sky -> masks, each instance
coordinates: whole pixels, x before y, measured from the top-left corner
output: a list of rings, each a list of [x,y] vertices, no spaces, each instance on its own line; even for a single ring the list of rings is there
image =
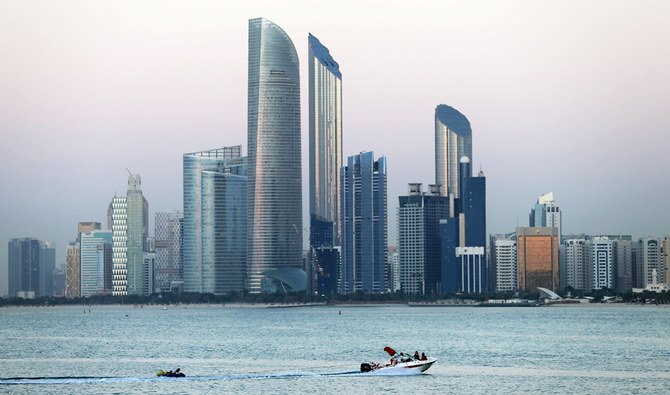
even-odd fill
[[[397,244],[397,196],[406,194],[408,182],[434,183],[434,109],[439,103],[455,107],[470,120],[473,132],[473,170],[483,170],[487,178],[487,225],[489,233],[512,232],[517,225],[528,224],[528,212],[540,195],[552,191],[563,213],[563,233],[661,235],[670,234],[670,136],[670,1],[618,1],[388,1],[188,1],[160,0],[68,1],[0,0],[0,295],[7,291],[7,240],[16,237],[35,237],[56,242],[57,265],[65,263],[65,245],[76,237],[77,221],[106,221],[107,206],[114,195],[126,193],[128,170],[142,175],[143,190],[153,212],[182,209],[182,154],[240,143],[246,153],[247,48],[248,18],[264,17],[281,26],[294,41],[301,63],[304,223],[307,228],[308,198],[307,37],[310,31],[328,48],[343,73],[343,157],[370,150],[388,160],[389,244]]]

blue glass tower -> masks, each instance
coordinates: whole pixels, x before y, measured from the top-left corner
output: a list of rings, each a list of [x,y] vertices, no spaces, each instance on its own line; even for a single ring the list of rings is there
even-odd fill
[[[348,158],[348,165],[343,167],[341,176],[342,204],[341,218],[342,228],[342,269],[340,275],[340,293],[349,293],[360,291],[377,293],[385,291],[387,235],[387,170],[385,157],[381,157],[375,162],[373,152],[369,151]]]

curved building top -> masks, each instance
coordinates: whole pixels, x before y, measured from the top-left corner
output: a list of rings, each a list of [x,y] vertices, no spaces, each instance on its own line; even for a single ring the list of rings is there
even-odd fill
[[[454,108],[443,104],[441,104],[436,107],[435,113],[436,119],[453,131],[462,136],[471,136],[472,132],[470,123],[464,115]]]
[[[332,74],[341,79],[341,73],[339,69],[339,65],[332,57],[329,52],[328,48],[321,44],[318,39],[309,32],[308,41],[309,46],[315,58],[317,58]]]

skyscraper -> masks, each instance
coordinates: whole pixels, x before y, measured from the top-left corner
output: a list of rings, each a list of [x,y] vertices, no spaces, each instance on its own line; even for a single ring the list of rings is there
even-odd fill
[[[381,157],[375,162],[373,152],[369,151],[348,157],[348,165],[343,167],[341,175],[341,183],[342,263],[340,293],[352,293],[358,291],[378,293],[386,291],[385,276],[387,241],[387,170],[385,157]]]
[[[192,153],[183,155],[183,199],[184,205],[182,250],[184,291],[189,292],[223,294],[233,291],[243,291],[245,286],[246,269],[247,227],[247,169],[246,158],[241,156],[241,145]],[[157,255],[163,244],[157,240]],[[162,287],[170,285],[163,282]]]
[[[148,233],[148,202],[142,193],[141,182],[141,178],[139,174],[134,175],[130,174],[128,181],[128,188],[126,201],[127,207],[127,261],[126,265],[127,271],[127,287],[126,292],[130,295],[148,295],[151,290],[145,288],[144,278],[146,278],[148,269],[144,263],[143,254],[145,250]]]
[[[415,294],[436,293],[441,292],[441,250],[439,226],[439,221],[449,217],[449,198],[439,195],[439,188],[435,185],[430,185],[427,193],[422,191],[421,183],[411,183],[409,187],[409,194],[405,196],[400,196],[398,212],[399,242],[398,246],[400,286],[405,293]]]
[[[80,253],[80,243],[75,241],[76,242],[70,242],[66,248],[66,281],[65,296],[68,298],[75,298],[81,296],[81,276]]]
[[[112,279],[113,287],[113,295],[127,295],[127,201],[125,196],[115,196],[110,203],[108,210],[108,218],[111,218],[110,226],[112,231],[112,251],[113,273]]]
[[[258,18],[249,20],[248,97],[248,208],[247,287],[250,292],[272,291],[275,283],[268,275],[273,269],[292,268],[302,269],[302,207],[299,61],[295,48],[289,36],[278,26],[269,20]]]
[[[663,276],[664,272],[663,267],[662,242],[660,238],[652,237],[647,237],[638,239],[638,244],[636,252],[636,264],[641,275],[638,281],[641,280],[642,287],[646,287],[653,282],[653,271],[656,270],[656,272],[658,283],[663,283],[667,281]]]
[[[333,224],[335,244],[339,244],[340,234],[339,220],[340,204],[340,172],[342,164],[342,77],[338,64],[331,56],[328,49],[313,35],[309,34],[308,40],[309,74],[309,163],[310,197],[310,229],[315,221],[325,221]]]
[[[614,252],[616,267],[615,272],[614,270],[616,280],[615,283],[615,288],[617,292],[630,292],[633,286],[633,252],[635,243],[630,238],[621,238],[616,241]]]
[[[470,123],[466,117],[457,110],[449,106],[442,104],[436,107],[435,112],[435,176],[436,182],[440,187],[440,193],[444,196],[451,194],[458,198],[459,196],[459,162],[462,157],[466,156],[472,161],[472,132]]]
[[[86,297],[112,290],[106,289],[105,285],[106,274],[105,269],[109,267],[111,255],[107,253],[112,247],[113,231],[93,230],[81,233],[80,240],[80,279],[81,283],[80,292],[80,296]]]
[[[51,242],[39,240],[34,238],[15,238],[8,241],[8,281],[9,291],[8,296],[30,298],[45,296],[51,296],[53,292],[53,272],[55,269],[55,249]]]
[[[183,214],[178,211],[173,212],[156,212],[154,221],[155,229],[156,259],[156,265],[154,269],[154,292],[168,292],[172,290],[173,286],[178,286],[183,281],[182,250],[182,236]]]
[[[531,210],[529,217],[529,227],[556,227],[558,231],[559,243],[561,242],[562,228],[561,212],[559,207],[554,200],[553,192],[550,192],[539,197],[535,205]]]
[[[486,179],[481,171],[478,177],[471,177],[471,163],[469,157],[462,157],[459,162],[458,199],[450,199],[450,215],[454,215],[440,223],[440,235],[442,239],[442,288],[444,293],[464,292],[483,293],[488,292],[490,283],[489,279],[490,275],[486,257]]]

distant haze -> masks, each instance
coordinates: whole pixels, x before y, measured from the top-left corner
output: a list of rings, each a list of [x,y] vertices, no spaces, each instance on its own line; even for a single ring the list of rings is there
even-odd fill
[[[670,1],[420,1],[257,2],[219,1],[0,1],[0,186],[0,295],[7,292],[7,239],[30,236],[55,241],[58,265],[65,262],[65,244],[76,237],[77,221],[106,221],[106,209],[114,194],[126,194],[127,168],[141,175],[151,213],[182,208],[182,153],[242,143],[246,152],[247,19],[262,16],[280,25],[291,37],[301,58],[304,218],[307,227],[308,181],[307,32],[313,32],[330,51],[343,73],[344,157],[369,149],[389,159],[389,244],[396,244],[396,196],[406,193],[407,182],[434,183],[434,110],[437,103],[452,105],[469,118],[473,132],[473,170],[483,169],[487,175],[488,232],[510,232],[528,222],[528,212],[539,195],[552,190],[563,212],[563,233],[626,233],[638,236],[670,233],[670,184],[668,180],[670,135]]]

